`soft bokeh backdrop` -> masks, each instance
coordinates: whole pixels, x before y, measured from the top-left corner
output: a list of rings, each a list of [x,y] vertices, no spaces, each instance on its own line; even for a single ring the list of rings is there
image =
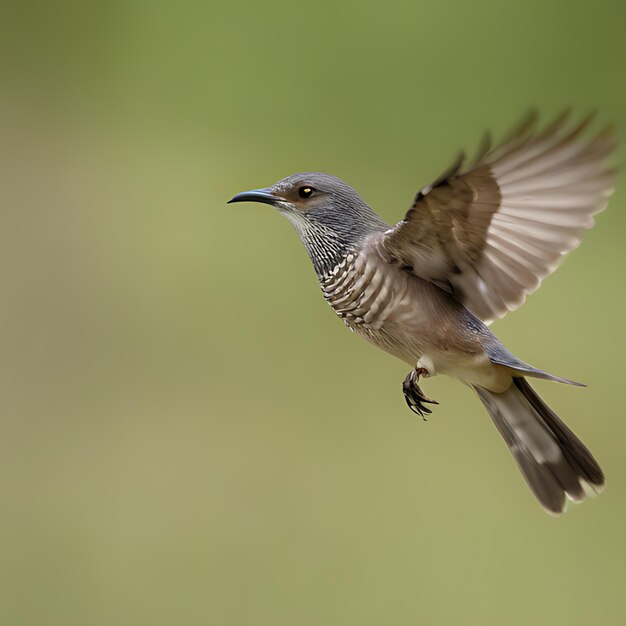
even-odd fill
[[[584,244],[524,307],[493,328],[518,356],[552,372],[589,383],[586,390],[539,382],[539,390],[597,455],[608,474],[607,493],[555,520],[544,514],[534,501],[487,414],[468,390],[448,379],[429,380],[425,389],[442,403],[426,424],[407,410],[399,388],[407,368],[347,332],[321,299],[307,256],[288,223],[266,206],[224,204],[237,191],[265,185],[303,168],[330,171],[350,182],[389,222],[401,218],[416,190],[439,173],[462,146],[472,151],[485,128],[501,134],[533,104],[550,117],[569,104],[581,115],[598,108],[598,125],[614,122],[622,139],[626,125],[626,3],[570,1],[385,2],[301,3],[121,1],[6,2],[0,6],[0,624],[20,626],[253,625],[609,625],[626,623],[626,425],[624,419],[624,297],[626,179]]]

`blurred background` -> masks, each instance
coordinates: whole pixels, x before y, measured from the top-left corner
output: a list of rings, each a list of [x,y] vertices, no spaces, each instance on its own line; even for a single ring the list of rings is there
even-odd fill
[[[400,391],[407,367],[348,333],[322,300],[309,260],[287,221],[266,206],[224,204],[236,192],[273,183],[287,174],[311,168],[331,172],[351,183],[390,223],[402,218],[417,189],[441,173],[462,146],[471,152],[488,127],[499,137],[532,105],[551,117],[570,105],[579,115],[598,109],[597,127],[614,122],[623,143],[626,126],[626,5],[622,2],[402,2],[232,3],[111,0],[107,2],[5,2],[0,9],[0,624],[15,625],[413,625],[621,624],[626,622],[626,481],[623,360],[626,179],[620,179],[614,199],[582,246],[524,307],[492,327],[516,355],[553,373],[589,383],[588,390],[538,382],[538,390],[598,456],[609,478],[605,494],[555,520],[538,507],[488,416],[469,390],[449,379],[428,380],[425,392],[441,402],[427,423],[408,411]]]

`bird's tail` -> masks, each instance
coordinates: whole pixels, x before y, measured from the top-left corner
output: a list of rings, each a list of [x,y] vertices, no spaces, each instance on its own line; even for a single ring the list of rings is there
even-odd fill
[[[534,494],[545,509],[552,514],[562,513],[565,508],[566,496],[575,501],[582,501],[586,495],[584,487],[585,483],[596,491],[600,491],[604,484],[604,474],[591,453],[576,436],[541,399],[524,378],[514,378],[510,387],[504,393],[494,393],[478,386],[474,388],[513,454],[524,477]]]

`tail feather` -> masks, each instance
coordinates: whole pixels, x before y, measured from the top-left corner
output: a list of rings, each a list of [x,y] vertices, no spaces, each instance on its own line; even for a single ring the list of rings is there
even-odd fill
[[[541,504],[549,513],[558,514],[564,511],[567,497],[575,501],[582,501],[586,496],[585,483],[598,492],[604,484],[603,472],[589,451],[576,436],[540,398],[524,378],[513,378],[513,384],[504,392],[498,394],[477,386],[474,388],[512,452],[526,481]]]

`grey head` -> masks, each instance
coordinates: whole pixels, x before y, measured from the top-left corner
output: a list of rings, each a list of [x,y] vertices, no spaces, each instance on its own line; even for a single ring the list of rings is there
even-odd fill
[[[239,193],[231,199],[229,203],[246,201],[266,203],[273,206],[289,219],[305,246],[317,273],[321,277],[327,275],[342,259],[350,250],[358,250],[365,238],[374,233],[385,231],[389,226],[372,211],[353,188],[341,180],[331,175],[318,172],[306,172],[289,176],[279,181],[270,187]]]

